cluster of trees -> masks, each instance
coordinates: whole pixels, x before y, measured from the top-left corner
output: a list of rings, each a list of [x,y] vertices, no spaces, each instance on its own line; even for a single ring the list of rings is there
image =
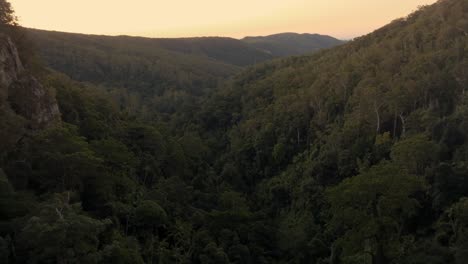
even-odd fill
[[[17,143],[14,149],[3,155],[1,177],[1,231],[2,261],[9,263],[152,263],[189,262],[206,260],[216,262],[216,258],[227,259],[217,245],[213,245],[208,225],[221,226],[226,217],[236,217],[243,222],[249,215],[245,200],[241,194],[213,184],[221,181],[213,175],[204,175],[208,169],[206,162],[209,150],[204,149],[200,139],[195,133],[175,137],[161,125],[138,121],[125,115],[103,92],[72,81],[61,75],[47,75],[42,82],[55,88],[62,115],[63,122],[27,136]]]
[[[215,164],[215,169],[235,190],[247,194],[254,209],[267,214],[275,237],[274,252],[280,252],[281,257],[272,257],[269,262],[290,260],[297,263],[464,263],[466,255],[465,244],[466,235],[456,227],[449,232],[447,221],[460,224],[461,215],[448,220],[454,209],[462,207],[468,194],[466,156],[465,112],[467,108],[466,87],[468,37],[468,5],[466,1],[447,0],[425,7],[403,19],[396,20],[382,29],[337,48],[306,57],[299,57],[273,62],[245,71],[206,101],[197,123],[210,148],[224,150]]]
[[[239,72],[242,67],[221,59],[217,60],[205,55],[204,50],[210,41],[201,39],[197,42],[183,39],[172,43],[168,40],[127,37],[123,36],[115,37],[99,36],[53,32],[37,30],[27,30],[29,38],[33,41],[39,55],[46,65],[52,69],[66,74],[71,78],[75,80],[94,84],[103,90],[111,91],[111,96],[118,102],[121,109],[135,115],[144,116],[149,120],[166,120],[178,113],[190,113],[201,96],[218,87],[221,82],[228,77]],[[246,52],[249,57],[258,56],[257,51],[248,49],[241,46],[238,52]],[[222,52],[223,43],[219,44],[214,43],[213,52]],[[183,52],[184,47],[196,48],[199,41],[200,50]],[[221,38],[221,42],[228,41]]]
[[[202,99],[214,90],[218,89],[225,80],[237,73],[244,67],[285,55],[310,53],[324,48],[328,48],[343,43],[331,37],[318,35],[297,35],[286,34],[270,36],[257,40],[253,38],[239,40],[230,38],[214,37],[161,39],[121,36],[113,37],[56,32],[28,29],[29,36],[37,48],[38,53],[46,65],[55,70],[66,74],[75,80],[92,83],[112,92],[113,97],[121,103],[121,108],[133,114],[144,116],[149,120],[157,119],[166,121],[178,119],[180,124],[194,117],[190,113],[200,111],[198,105],[202,104]],[[265,41],[269,43],[268,47],[256,47]],[[291,47],[300,47],[298,50]]]
[[[468,61],[468,3],[464,0],[442,0],[372,33],[339,47],[309,56],[273,61],[250,68],[214,89],[199,95],[191,106],[174,109],[170,116],[152,108],[145,114],[128,110],[137,100],[114,100],[115,92],[130,93],[129,89],[102,90],[100,79],[93,84],[77,82],[64,75],[41,68],[37,73],[46,87],[54,87],[63,122],[43,130],[17,135],[22,120],[0,115],[11,130],[0,130],[0,259],[6,263],[353,263],[396,263],[463,264],[468,256],[468,97],[466,93]],[[132,70],[125,77],[142,83],[153,80]],[[107,76],[106,87],[121,82],[120,76]],[[137,69],[146,65],[139,60],[128,59]],[[136,96],[146,96],[146,91],[135,89]],[[156,93],[158,88],[148,84],[149,91]]]

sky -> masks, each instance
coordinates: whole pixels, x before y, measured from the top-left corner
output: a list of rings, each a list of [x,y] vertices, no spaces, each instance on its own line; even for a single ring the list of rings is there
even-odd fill
[[[348,39],[369,33],[397,18],[403,17],[416,10],[419,5],[433,4],[437,0],[10,0],[22,26],[33,28],[78,33],[110,35],[125,35],[155,37],[176,37],[221,36],[240,38],[247,36],[258,36],[284,32],[315,33],[330,35],[342,39]]]

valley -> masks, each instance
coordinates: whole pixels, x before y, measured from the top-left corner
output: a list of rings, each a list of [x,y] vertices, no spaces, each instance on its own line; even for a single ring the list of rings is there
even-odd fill
[[[20,28],[6,8],[0,41],[0,147],[0,260],[8,263],[297,263],[338,264],[464,264],[468,255],[468,96],[468,2],[464,0],[440,0],[361,37],[345,42],[324,35],[287,33],[240,39],[213,37],[170,39],[76,34]]]

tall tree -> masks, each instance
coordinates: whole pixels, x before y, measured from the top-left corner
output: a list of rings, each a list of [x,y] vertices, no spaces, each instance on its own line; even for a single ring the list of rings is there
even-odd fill
[[[335,187],[330,188],[327,193],[327,197],[330,203],[332,218],[328,225],[339,237],[334,243],[343,250],[343,260],[347,263],[367,263],[384,264],[400,255],[399,249],[405,239],[405,229],[409,220],[417,214],[420,204],[418,200],[414,198],[417,193],[424,191],[424,181],[419,177],[410,175],[394,164],[385,162],[371,168],[359,175],[345,180]]]
[[[7,0],[0,0],[0,21],[1,25],[17,25],[17,18],[11,5]]]

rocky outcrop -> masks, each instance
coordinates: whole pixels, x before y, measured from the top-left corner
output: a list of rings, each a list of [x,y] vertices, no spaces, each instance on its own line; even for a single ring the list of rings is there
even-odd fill
[[[30,121],[30,127],[33,129],[39,129],[47,126],[59,120],[60,114],[58,106],[54,96],[51,95],[35,78],[28,74],[24,74],[10,85],[8,100],[13,110],[18,114]]]
[[[15,46],[9,37],[5,35],[0,34],[0,89],[4,92],[12,83],[18,79],[18,75],[24,72],[24,68],[19,58],[18,52]]]
[[[16,47],[8,36],[0,34],[0,106],[9,106],[15,113],[28,121],[29,128],[34,129],[38,129],[46,127],[51,124],[60,120],[60,112],[55,98],[48,89],[47,89],[23,67]]]

